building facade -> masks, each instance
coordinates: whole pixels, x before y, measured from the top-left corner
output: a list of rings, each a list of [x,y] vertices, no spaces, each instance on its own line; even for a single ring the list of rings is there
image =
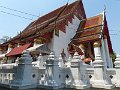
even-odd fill
[[[32,86],[34,83],[36,87],[45,88],[49,88],[55,89],[67,87],[69,88],[84,89],[91,87],[109,89],[114,88],[115,80],[112,81],[109,76],[114,75],[113,73],[108,75],[108,72],[114,72],[115,70],[109,68],[113,68],[113,64],[112,60],[110,56],[113,52],[108,29],[106,17],[105,12],[103,12],[95,16],[88,18],[86,16],[82,0],[77,0],[71,4],[67,4],[45,15],[30,23],[20,34],[15,36],[8,41],[0,45],[0,55],[1,69],[5,65],[13,64],[18,65],[16,71],[14,80],[11,80],[11,84],[14,89],[17,84],[20,88],[22,84],[26,87],[27,85]],[[2,75],[5,74],[1,72],[1,81],[4,81]],[[32,75],[32,79],[26,75]],[[24,72],[21,75],[20,72]],[[29,54],[25,52],[29,52],[30,56]]]

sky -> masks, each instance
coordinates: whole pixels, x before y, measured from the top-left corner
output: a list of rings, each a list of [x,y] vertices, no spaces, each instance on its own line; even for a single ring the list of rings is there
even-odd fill
[[[68,0],[0,0],[0,38],[2,38],[4,36],[8,36],[12,37],[16,35],[26,27],[29,23],[38,18],[37,16],[41,16],[46,14],[56,9],[61,6],[65,5],[66,4]],[[110,35],[112,43],[113,49],[115,52],[120,54],[120,27],[120,0],[82,0],[84,5],[85,10],[87,17],[91,17],[96,15],[102,12],[103,12],[106,6],[106,14],[109,30]],[[26,13],[33,14],[31,15],[30,15],[18,12],[17,11],[25,12]],[[71,3],[75,1],[76,0],[69,0],[69,3]],[[15,15],[10,15],[10,14],[14,14]],[[11,10],[12,8],[13,10]]]

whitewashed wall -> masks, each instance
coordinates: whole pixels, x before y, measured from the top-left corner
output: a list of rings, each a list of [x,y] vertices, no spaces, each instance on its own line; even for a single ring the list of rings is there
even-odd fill
[[[55,35],[53,37],[52,41],[49,45],[49,46],[51,49],[51,50],[55,51],[56,56],[59,57],[59,56],[63,49],[64,49],[64,51],[66,55],[67,59],[68,57],[68,53],[67,49],[68,45],[69,44],[71,40],[74,36],[75,35],[79,25],[80,21],[75,15],[73,20],[72,21],[72,25],[69,21],[68,24],[68,26],[66,26],[66,33],[65,33],[61,31],[59,31],[59,37]]]

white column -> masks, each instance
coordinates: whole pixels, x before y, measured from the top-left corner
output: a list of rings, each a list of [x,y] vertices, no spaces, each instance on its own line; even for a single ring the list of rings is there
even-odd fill
[[[82,44],[80,44],[79,47],[83,53],[83,56],[82,54],[81,59],[84,59],[85,57],[85,46]]]
[[[98,88],[112,89],[113,87],[112,83],[111,83],[110,79],[107,75],[106,73],[106,69],[104,67],[104,62],[101,56],[101,49],[100,51],[101,44],[98,40],[97,42],[94,42],[94,46],[95,60],[93,63],[94,67],[94,77],[95,77],[92,84],[93,87]]]
[[[59,61],[55,55],[55,53],[53,52],[51,52],[46,62],[46,67],[45,71],[46,81],[45,86],[49,86],[50,88],[55,89],[63,88],[61,83],[60,80],[61,80],[60,77],[59,67],[58,63]]]
[[[20,47],[22,45],[19,43],[18,42],[17,47]]]
[[[36,46],[41,44],[42,42],[42,40],[40,39],[34,39],[34,43],[33,46]]]
[[[108,66],[106,55],[104,42],[103,37],[101,40],[101,55],[102,59],[104,62],[104,67],[107,68]]]
[[[95,59],[97,60],[101,60],[102,62],[100,63],[104,63],[104,67],[107,68],[106,58],[104,44],[103,40],[102,38],[101,42],[94,42],[94,49]],[[101,58],[102,59],[97,59],[97,58]]]
[[[97,59],[98,57],[102,57],[101,56],[100,43],[98,42],[94,42],[94,49],[95,59]]]
[[[41,69],[45,69],[45,62],[44,62],[42,54],[40,53],[38,57],[37,63],[40,70]]]
[[[105,51],[106,59],[108,63],[109,68],[113,68],[112,58],[111,60],[108,47],[107,37],[106,39],[105,37],[104,41]]]
[[[11,44],[9,44],[8,47],[7,53],[8,53],[13,49]]]

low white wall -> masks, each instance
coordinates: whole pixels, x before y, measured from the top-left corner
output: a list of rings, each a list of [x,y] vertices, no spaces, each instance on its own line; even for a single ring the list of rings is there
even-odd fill
[[[38,84],[39,82],[39,69],[35,67],[33,67],[32,70],[32,74],[31,79],[32,77],[32,83],[34,84]]]
[[[59,76],[60,74],[59,80],[61,84],[65,84],[64,85],[69,83],[70,81],[71,83],[72,78],[73,78],[71,73],[70,68],[66,68],[68,67],[64,68],[60,68],[59,71]]]
[[[17,68],[16,64],[14,63],[12,64],[6,64],[0,65],[0,83],[4,83],[7,84],[11,83],[11,81],[15,79],[15,75]],[[33,85],[34,84],[38,84],[39,78],[39,72],[40,74],[38,67],[33,67],[32,70],[33,68],[31,78],[32,80]]]

